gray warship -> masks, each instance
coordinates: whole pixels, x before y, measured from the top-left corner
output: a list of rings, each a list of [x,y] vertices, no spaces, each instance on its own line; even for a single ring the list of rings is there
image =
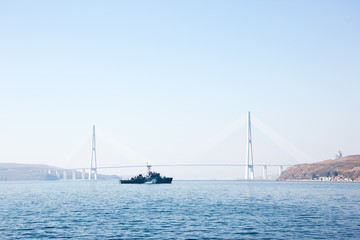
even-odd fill
[[[126,180],[120,180],[118,181],[122,184],[166,184],[171,184],[173,179],[172,177],[168,177],[162,176],[158,173],[153,171],[151,171],[151,165],[147,164],[148,172],[146,176],[144,176],[141,174]]]

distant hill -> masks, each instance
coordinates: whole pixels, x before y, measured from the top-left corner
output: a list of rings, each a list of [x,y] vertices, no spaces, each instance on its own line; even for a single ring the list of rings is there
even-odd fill
[[[57,167],[47,165],[39,164],[29,164],[7,163],[0,163],[0,181],[16,181],[39,180],[63,180],[63,170]],[[98,174],[98,179],[119,179],[119,177],[115,175],[106,175]],[[76,170],[76,178],[81,179],[82,172]],[[67,171],[67,179],[72,179],[71,171]],[[57,176],[55,170],[59,170]],[[88,174],[86,174],[85,177],[88,178]],[[50,173],[47,171],[51,170]]]
[[[360,155],[351,155],[353,156],[348,156],[337,159],[327,160],[320,162],[309,164],[301,164],[293,166],[285,170],[280,176],[278,180],[282,181],[289,180],[314,180],[337,181],[360,181]]]

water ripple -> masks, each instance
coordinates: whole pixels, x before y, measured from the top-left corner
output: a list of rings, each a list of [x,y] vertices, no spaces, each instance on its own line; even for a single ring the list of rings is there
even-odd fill
[[[176,181],[170,185],[147,185],[129,186],[117,184],[116,182],[60,181],[56,182],[0,182],[0,190],[6,197],[0,198],[0,223],[1,239],[47,239],[51,238],[96,239],[291,239],[357,239],[360,234],[360,208],[359,204],[360,194],[360,184],[342,184],[314,183],[222,181],[204,182],[199,181],[189,182]]]

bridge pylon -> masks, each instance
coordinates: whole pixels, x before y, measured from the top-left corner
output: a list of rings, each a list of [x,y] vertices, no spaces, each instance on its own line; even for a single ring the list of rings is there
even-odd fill
[[[246,180],[250,179],[252,180],[254,179],[254,175],[253,156],[252,142],[251,131],[251,126],[250,111],[248,111],[247,116],[247,137],[246,156],[246,167],[245,178]]]
[[[96,154],[96,150],[95,133],[95,125],[93,125],[92,143],[91,150],[91,155],[89,171],[89,179],[90,181],[92,177],[91,176],[93,172],[94,174],[94,179],[97,180],[97,169]]]

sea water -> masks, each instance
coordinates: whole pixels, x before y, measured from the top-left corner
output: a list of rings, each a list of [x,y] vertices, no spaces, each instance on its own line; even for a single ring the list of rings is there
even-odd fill
[[[360,239],[360,183],[323,182],[285,182],[263,181],[176,181],[168,185],[122,185],[115,181],[78,181],[0,182],[0,239],[45,239],[56,238],[91,239]]]

